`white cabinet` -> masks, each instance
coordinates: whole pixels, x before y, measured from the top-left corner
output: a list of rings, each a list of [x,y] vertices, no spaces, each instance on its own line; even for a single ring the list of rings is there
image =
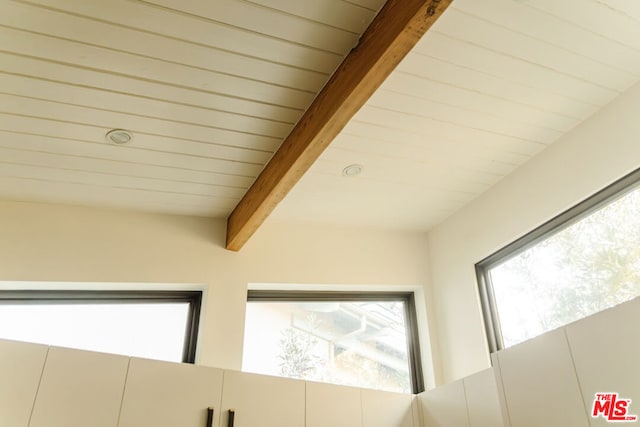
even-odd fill
[[[588,427],[589,423],[581,397],[577,379],[565,335],[564,329],[559,329],[497,353],[505,396],[507,409],[511,427]]]
[[[420,427],[420,421],[414,419],[412,404],[413,399],[412,395],[371,390],[365,389],[361,391],[362,401],[362,427]]]
[[[27,427],[34,403],[48,348],[48,346],[4,340],[0,340],[0,426],[15,427]]]
[[[360,389],[329,384],[311,382],[306,383],[306,427],[324,427],[328,426],[337,427],[358,427],[362,425],[362,419],[361,398]]]
[[[48,353],[34,407],[30,427],[116,427],[124,389],[125,379],[129,358],[120,356],[91,352],[51,347]]]
[[[221,423],[222,426],[227,426],[228,410],[235,410],[235,427],[305,427],[305,383],[301,381],[230,371],[224,371]]]
[[[470,376],[466,377],[463,381],[469,417],[470,427],[502,427],[504,424],[502,418],[502,412],[494,369],[490,368]]]
[[[213,426],[219,426],[223,371],[219,369],[191,365],[132,358],[129,366],[120,417],[119,427],[205,427],[207,419],[207,408],[212,407],[214,411]]]
[[[426,427],[470,427],[464,389],[464,385],[462,380],[455,382],[440,386],[432,390],[420,394],[418,397],[422,406],[424,425]]]
[[[504,427],[498,385],[492,368],[467,377],[461,380],[435,388],[417,396],[423,408],[424,427]]]
[[[637,365],[640,358],[640,341],[639,337],[640,321],[640,298],[631,301],[581,320],[567,326],[566,331],[581,389],[585,407],[591,412],[596,393],[617,392],[620,399],[632,399],[628,414],[640,416],[640,370]],[[590,418],[591,427],[612,425],[602,417]]]

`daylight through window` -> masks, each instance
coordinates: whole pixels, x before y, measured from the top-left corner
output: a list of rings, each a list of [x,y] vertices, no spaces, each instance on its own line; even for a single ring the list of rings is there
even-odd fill
[[[415,323],[415,312],[412,294],[386,294],[302,293],[250,291],[246,317],[243,370],[251,372],[308,380],[409,393],[422,390],[421,374]]]
[[[201,292],[117,292],[105,291],[87,292],[65,291],[0,291],[0,338],[95,351],[177,362],[194,362],[201,296]]]
[[[481,294],[484,300],[485,317],[492,351],[510,346],[636,297],[640,294],[640,189],[638,185],[640,172],[635,172],[511,245],[478,264],[477,268]]]

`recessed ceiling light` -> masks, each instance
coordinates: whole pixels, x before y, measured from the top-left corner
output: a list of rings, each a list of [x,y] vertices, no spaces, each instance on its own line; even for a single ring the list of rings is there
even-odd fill
[[[129,143],[133,140],[133,136],[131,132],[125,130],[119,129],[115,129],[108,132],[105,137],[108,143],[112,143],[118,145],[124,145]]]
[[[354,177],[359,175],[363,172],[364,166],[359,164],[353,164],[344,168],[342,172],[342,175],[346,177]]]

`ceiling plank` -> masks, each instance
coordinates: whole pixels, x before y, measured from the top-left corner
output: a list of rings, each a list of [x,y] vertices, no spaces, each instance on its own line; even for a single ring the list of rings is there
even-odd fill
[[[453,0],[389,0],[364,33],[357,47],[351,51],[319,94],[229,217],[227,223],[227,249],[237,251],[244,245],[343,128],[446,9]]]

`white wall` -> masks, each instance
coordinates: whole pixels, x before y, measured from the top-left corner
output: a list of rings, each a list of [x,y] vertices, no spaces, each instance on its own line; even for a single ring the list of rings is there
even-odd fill
[[[416,234],[294,225],[266,224],[238,254],[224,249],[225,221],[211,219],[123,212],[79,207],[11,202],[0,202],[0,282],[14,281],[109,282],[137,283],[136,288],[148,283],[177,283],[203,285],[207,291],[204,323],[201,330],[199,363],[238,370],[241,366],[246,292],[248,283],[278,283],[347,285],[351,288],[368,285],[423,289],[428,280],[426,236]],[[421,325],[423,339],[428,340],[424,321]]]
[[[246,289],[248,283],[278,283],[348,285],[384,285],[425,289],[429,312],[431,343],[435,343],[436,379],[438,383],[453,381],[490,366],[477,295],[474,267],[475,263],[625,174],[640,166],[640,86],[636,86],[481,197],[430,232],[428,238],[418,234],[296,225],[266,224],[239,254],[223,250],[225,222],[201,218],[133,213],[78,207],[0,201],[0,281],[120,282],[133,283],[183,283],[204,285],[208,292],[199,356],[199,363],[235,369],[241,366]],[[426,318],[423,314],[422,332],[424,342]]]
[[[636,86],[548,148],[544,152],[469,205],[431,231],[428,236],[432,279],[432,298],[428,307],[433,317],[432,339],[439,343],[439,381],[446,382],[461,378],[490,366],[477,291],[474,264],[592,194],[640,166],[640,84]]]

